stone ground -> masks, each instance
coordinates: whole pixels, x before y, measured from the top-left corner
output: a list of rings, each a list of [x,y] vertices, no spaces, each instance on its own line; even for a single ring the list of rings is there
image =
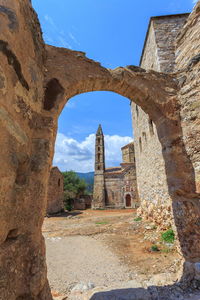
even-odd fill
[[[180,257],[174,248],[168,245],[161,243],[160,237],[161,233],[154,224],[149,224],[146,222],[134,220],[136,216],[135,210],[123,210],[97,211],[87,210],[87,211],[67,213],[49,218],[45,219],[43,230],[46,242],[47,254],[48,276],[54,299],[75,299],[73,300],[86,299],[96,300],[105,299],[128,299],[135,300],[142,299],[156,300],[185,299],[200,300],[200,295],[183,297],[179,288],[173,288],[173,283],[175,283],[177,278],[177,271],[180,267]],[[172,284],[172,290],[171,294],[173,298],[168,297],[169,292],[165,290],[156,291],[157,295],[152,296],[155,291],[148,288],[150,286],[163,286],[167,284]],[[157,245],[160,251],[156,252],[149,251],[153,244]]]

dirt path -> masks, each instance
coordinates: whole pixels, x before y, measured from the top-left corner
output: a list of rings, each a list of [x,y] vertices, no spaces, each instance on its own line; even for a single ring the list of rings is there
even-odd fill
[[[155,226],[145,223],[135,221],[135,210],[107,211],[93,211],[89,210],[45,219],[43,231],[46,240],[47,254],[48,276],[52,290],[64,294],[78,283],[82,282],[87,283],[91,282],[97,287],[102,286],[106,287],[113,286],[126,286],[130,283],[136,285],[146,287],[149,282],[153,285],[171,283],[176,279],[178,256],[176,252],[170,250],[169,252],[161,251],[154,253],[149,251],[152,244],[157,240],[160,235]]]
[[[113,254],[103,242],[92,237],[82,236],[69,236],[71,237],[53,238],[46,238],[47,253],[48,275],[50,282],[51,289],[66,293],[69,288],[81,282],[92,282],[96,286],[111,286],[114,284],[119,284],[123,281],[128,281],[129,279],[127,267],[120,264],[117,255]]]

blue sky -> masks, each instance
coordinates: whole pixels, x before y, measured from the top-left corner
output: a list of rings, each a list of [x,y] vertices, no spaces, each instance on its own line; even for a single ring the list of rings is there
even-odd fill
[[[191,0],[145,0],[141,1],[131,0],[32,0],[33,5],[38,14],[41,23],[44,39],[46,43],[56,46],[69,48],[73,50],[80,50],[86,52],[88,57],[101,62],[102,65],[109,68],[114,68],[118,66],[133,65],[138,65],[150,16],[191,12],[195,1]],[[107,166],[111,166],[118,165],[121,160],[120,148],[133,138],[133,132],[131,122],[130,105],[129,100],[113,93],[107,92],[93,92],[76,96],[70,100],[64,109],[59,119],[58,135],[55,150],[54,164],[59,166],[61,170],[70,169],[85,172],[93,170],[94,146],[94,134],[100,122],[106,137],[106,162]]]

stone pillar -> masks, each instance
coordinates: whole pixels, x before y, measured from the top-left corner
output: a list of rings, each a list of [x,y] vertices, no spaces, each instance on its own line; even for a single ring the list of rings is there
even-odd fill
[[[104,141],[104,137],[101,125],[99,125],[96,135],[95,150],[95,169],[94,184],[94,188],[92,206],[93,209],[104,208],[105,206],[105,183],[104,179],[105,165]]]

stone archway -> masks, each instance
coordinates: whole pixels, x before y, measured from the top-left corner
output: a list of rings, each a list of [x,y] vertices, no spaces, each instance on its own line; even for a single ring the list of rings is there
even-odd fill
[[[155,124],[162,147],[164,157],[169,190],[173,205],[174,216],[182,251],[188,265],[192,265],[196,262],[200,262],[199,205],[195,191],[194,171],[183,142],[180,118],[180,104],[177,97],[179,89],[175,74],[171,75],[144,70],[133,66],[122,67],[112,70],[104,68],[98,63],[87,58],[84,53],[44,45],[38,20],[29,0],[0,0],[1,31],[0,46],[0,97],[1,101],[0,114],[0,120],[1,132],[0,139],[2,147],[0,148],[1,166],[0,173],[1,177],[0,188],[1,199],[0,258],[1,263],[0,276],[0,295],[2,299],[19,300],[31,299],[46,300],[51,299],[46,273],[45,248],[41,231],[46,205],[47,182],[53,156],[58,117],[68,99],[78,94],[91,91],[112,91],[128,98],[141,107]]]

